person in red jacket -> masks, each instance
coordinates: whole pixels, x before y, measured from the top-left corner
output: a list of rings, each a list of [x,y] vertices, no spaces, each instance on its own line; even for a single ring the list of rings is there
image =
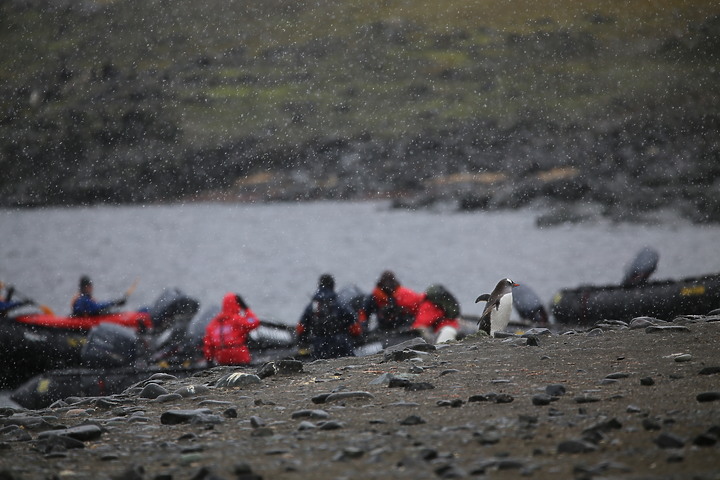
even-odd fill
[[[417,331],[431,343],[441,343],[456,339],[459,327],[459,305],[454,296],[441,285],[433,285],[426,290],[424,300],[419,307],[417,314],[411,328]]]
[[[220,365],[242,365],[250,363],[251,355],[246,343],[248,334],[261,324],[255,314],[247,305],[240,296],[233,293],[227,293],[224,297],[221,312],[210,321],[206,328],[203,343],[203,350],[206,361]]]
[[[392,330],[410,326],[418,312],[419,307],[425,299],[425,295],[414,291],[401,285],[393,272],[388,270],[382,273],[373,291],[366,299],[362,309],[359,313],[359,318],[362,323],[366,323],[371,314],[375,314],[378,321],[378,329],[383,330]]]

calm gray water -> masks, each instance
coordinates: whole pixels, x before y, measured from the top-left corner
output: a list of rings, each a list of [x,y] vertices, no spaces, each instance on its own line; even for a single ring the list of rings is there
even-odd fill
[[[127,305],[128,309],[150,304],[167,287],[177,287],[206,305],[218,304],[226,291],[240,292],[261,317],[295,323],[314,290],[316,279],[323,271],[335,274],[339,286],[354,284],[368,292],[383,269],[393,269],[404,284],[419,291],[434,283],[442,283],[458,296],[465,314],[479,314],[483,305],[473,303],[478,294],[490,291],[499,279],[507,276],[534,289],[547,303],[558,289],[586,283],[609,284],[620,282],[624,268],[642,246],[649,245],[660,251],[660,262],[654,278],[669,278],[720,272],[720,227],[679,223],[651,226],[599,223],[542,229],[535,227],[535,212],[467,213],[390,210],[385,202],[244,204],[210,203],[180,205],[0,210],[0,280],[14,284],[20,292],[66,315],[80,275],[91,274],[95,284],[95,295],[101,300],[120,296],[137,277],[140,283]]]

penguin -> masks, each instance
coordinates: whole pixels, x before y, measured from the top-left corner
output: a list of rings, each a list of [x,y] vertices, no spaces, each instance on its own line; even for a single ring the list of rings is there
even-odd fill
[[[512,306],[512,289],[518,285],[511,280],[506,278],[498,282],[491,294],[482,294],[475,300],[475,304],[481,301],[487,302],[482,314],[478,322],[479,328],[492,336],[497,331],[503,330],[509,323]]]

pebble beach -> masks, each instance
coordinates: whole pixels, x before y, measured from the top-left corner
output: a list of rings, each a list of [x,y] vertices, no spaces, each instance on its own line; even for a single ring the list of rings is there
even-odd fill
[[[252,368],[216,367],[182,379],[160,373],[114,396],[64,399],[43,410],[0,408],[0,479],[346,479],[529,478],[720,479],[720,315],[678,317],[671,322],[642,317],[629,322],[607,321],[590,328],[559,333],[540,328],[494,338],[479,334],[455,343],[433,346],[416,339],[372,355],[306,363],[287,359]]]

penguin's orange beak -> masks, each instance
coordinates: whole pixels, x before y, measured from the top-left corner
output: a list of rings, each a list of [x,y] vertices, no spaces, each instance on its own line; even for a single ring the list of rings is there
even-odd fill
[[[514,282],[512,286],[515,287],[519,286],[519,284],[515,283]]]

